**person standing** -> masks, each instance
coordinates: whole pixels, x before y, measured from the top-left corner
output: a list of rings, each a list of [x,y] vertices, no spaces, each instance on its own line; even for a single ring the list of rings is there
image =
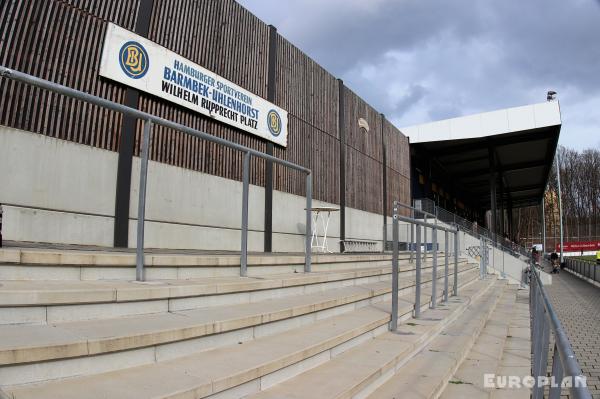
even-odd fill
[[[557,253],[556,252],[552,252],[550,256],[551,263],[552,267],[552,273],[559,273],[560,270],[559,265],[559,257]]]

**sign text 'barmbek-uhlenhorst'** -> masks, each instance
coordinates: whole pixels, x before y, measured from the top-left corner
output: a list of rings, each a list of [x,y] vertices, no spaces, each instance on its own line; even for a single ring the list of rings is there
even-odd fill
[[[108,24],[100,67],[100,75],[178,104],[283,146],[287,146],[287,112],[262,98],[161,46],[114,24]]]

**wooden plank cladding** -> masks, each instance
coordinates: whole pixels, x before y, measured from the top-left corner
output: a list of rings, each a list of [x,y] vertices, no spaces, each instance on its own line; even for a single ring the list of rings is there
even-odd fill
[[[1,40],[0,53],[0,63],[5,66],[96,95],[117,102],[122,102],[125,89],[98,76],[102,43],[107,21],[87,13],[63,1],[23,1],[3,2],[0,11]],[[121,120],[120,114],[11,81],[1,80],[0,85],[0,124],[114,151],[117,150]],[[131,18],[125,18],[137,8],[137,1],[109,2],[99,9],[116,20],[131,23]]]
[[[278,34],[276,77],[276,86],[275,103],[306,123],[325,133],[338,138],[338,86],[337,79],[285,39]]]
[[[313,169],[314,198],[336,204],[340,203],[340,189],[345,191],[347,206],[371,212],[383,213],[383,168],[387,168],[387,202],[390,208],[393,199],[410,202],[409,146],[407,138],[376,110],[348,88],[343,88],[344,110],[346,187],[340,187],[339,81],[282,36],[276,34],[276,50],[274,103],[289,111],[288,148],[275,146],[273,155]],[[120,103],[124,102],[125,86],[98,76],[100,57],[107,24],[111,22],[130,30],[135,29],[140,0],[18,0],[0,2],[0,64]],[[258,95],[266,98],[269,54],[269,27],[233,0],[154,0],[147,38],[207,68]],[[121,114],[3,79],[0,83],[0,124],[112,151],[118,151],[122,120]],[[243,154],[236,151],[155,125],[151,151],[151,160],[241,181]],[[140,93],[138,106],[140,110],[192,127],[263,152],[268,148],[263,140],[154,96]],[[305,195],[304,174],[274,165],[274,189],[298,195]],[[254,158],[252,163],[251,184],[265,186],[265,162]],[[142,125],[138,122],[134,154],[139,155]],[[358,118],[364,118],[369,124],[369,133],[358,127]]]
[[[345,118],[346,138],[347,145],[366,156],[381,163],[383,162],[382,157],[382,144],[381,129],[382,117],[377,111],[349,89],[345,87],[345,110],[344,114]],[[369,131],[359,127],[358,122],[359,118],[365,119],[369,126]]]

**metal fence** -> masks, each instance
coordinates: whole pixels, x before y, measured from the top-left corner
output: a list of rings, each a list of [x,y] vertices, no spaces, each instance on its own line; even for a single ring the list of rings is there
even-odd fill
[[[531,339],[533,352],[533,376],[535,380],[532,395],[532,399],[542,399],[544,395],[544,388],[550,383],[549,399],[559,399],[564,385],[569,386],[571,398],[580,399],[586,399],[592,397],[585,383],[585,378],[582,374],[581,369],[565,332],[551,304],[535,267],[531,267],[530,304],[532,319]],[[547,374],[550,334],[554,336],[553,356],[551,365],[552,369],[549,378]]]
[[[138,207],[136,258],[136,280],[145,281],[144,264],[144,228],[149,149],[153,124],[164,126],[202,139],[219,144],[244,153],[243,174],[241,241],[240,276],[247,276],[248,234],[248,211],[250,160],[252,156],[264,159],[301,172],[306,173],[306,220],[305,243],[305,259],[304,272],[311,272],[311,247],[310,236],[311,232],[312,182],[311,170],[304,167],[203,132],[111,101],[27,74],[0,66],[0,76],[24,83],[96,105],[142,120],[144,125],[142,146],[140,180]]]
[[[600,282],[600,271],[596,271],[600,266],[596,265],[594,262],[581,259],[566,257],[565,260],[565,267],[570,270],[584,277],[596,282]]]

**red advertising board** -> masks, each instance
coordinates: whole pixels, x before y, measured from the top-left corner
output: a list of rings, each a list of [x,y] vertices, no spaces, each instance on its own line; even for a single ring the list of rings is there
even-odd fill
[[[571,252],[592,251],[596,251],[600,250],[600,241],[585,241],[581,242],[564,242],[564,252]],[[560,243],[556,243],[556,251],[559,252],[560,250]]]

